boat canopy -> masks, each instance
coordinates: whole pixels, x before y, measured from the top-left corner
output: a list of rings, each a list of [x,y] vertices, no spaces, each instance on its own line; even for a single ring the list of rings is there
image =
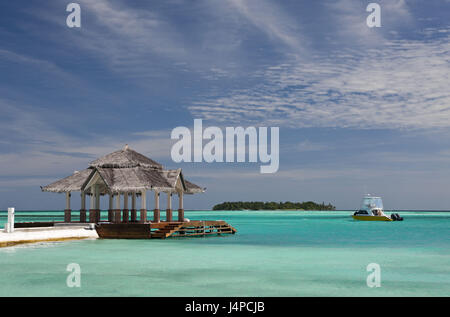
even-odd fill
[[[360,210],[365,210],[369,212],[374,209],[379,209],[383,210],[383,206],[382,199],[379,197],[365,196],[362,201]]]

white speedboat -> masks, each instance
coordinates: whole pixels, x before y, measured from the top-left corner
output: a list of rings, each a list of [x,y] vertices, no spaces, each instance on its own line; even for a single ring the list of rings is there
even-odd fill
[[[352,218],[356,220],[375,221],[400,221],[404,219],[397,214],[393,214],[389,217],[384,214],[383,207],[383,203],[381,197],[375,197],[370,195],[366,195],[363,199],[361,204],[361,208],[353,214]]]

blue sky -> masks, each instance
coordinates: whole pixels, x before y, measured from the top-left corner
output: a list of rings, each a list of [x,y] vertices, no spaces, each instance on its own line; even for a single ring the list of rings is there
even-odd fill
[[[121,148],[126,144],[171,168],[182,168],[187,178],[208,188],[207,193],[186,198],[185,207],[206,209],[219,202],[232,200],[317,201],[331,202],[341,209],[357,209],[361,195],[367,192],[383,196],[386,208],[450,209],[450,57],[450,0],[378,0],[382,10],[382,28],[367,28],[365,7],[372,1],[354,0],[289,1],[245,0],[86,1],[78,1],[81,7],[82,28],[67,28],[66,23],[68,1],[3,1],[0,8],[0,210],[14,205],[17,209],[62,209],[64,196],[41,192],[39,187],[84,168],[95,158]],[[280,170],[272,175],[259,174],[259,164],[203,163],[174,163],[170,157],[170,131],[177,126],[192,127],[194,118],[202,118],[204,126],[280,126]],[[74,208],[80,203],[74,198]]]

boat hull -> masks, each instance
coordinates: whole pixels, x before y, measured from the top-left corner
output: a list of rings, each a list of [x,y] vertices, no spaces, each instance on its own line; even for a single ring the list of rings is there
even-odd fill
[[[393,221],[392,219],[386,216],[368,216],[356,215],[352,215],[353,219],[357,220],[370,221]]]

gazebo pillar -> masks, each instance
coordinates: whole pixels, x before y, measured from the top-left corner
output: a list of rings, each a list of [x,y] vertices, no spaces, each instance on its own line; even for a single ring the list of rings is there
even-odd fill
[[[81,200],[80,217],[80,222],[82,223],[86,223],[86,195],[85,191],[81,191]]]
[[[155,205],[153,221],[157,223],[161,222],[160,221],[160,210],[159,203],[160,193],[156,191],[155,190],[154,196],[155,194]]]
[[[131,222],[136,222],[137,218],[136,203],[136,193],[134,192],[132,193],[131,214]]]
[[[169,192],[167,194],[167,203],[166,216],[166,220],[167,222],[171,222],[173,221],[172,216],[172,194],[173,193]]]
[[[99,185],[95,185],[95,215],[96,223],[100,222],[101,218],[100,201],[100,190]]]
[[[99,220],[99,200],[98,189],[97,185],[95,185],[91,187],[90,205],[89,214],[89,222],[92,223],[97,223]]]
[[[183,197],[183,192],[179,191],[181,192],[178,192],[179,207],[178,212],[178,221],[180,222],[184,222],[184,214]]]
[[[109,200],[108,217],[108,222],[113,222],[114,217],[113,202],[113,194],[111,193],[109,193]]]
[[[114,211],[114,223],[120,223],[121,221],[121,217],[120,200],[120,193],[117,193],[115,197],[116,197],[116,205]]]
[[[125,192],[124,195],[124,199],[123,216],[123,222],[126,223],[129,221],[129,217],[128,200],[128,192]]]
[[[95,222],[95,195],[93,187],[91,187],[90,203],[89,214],[89,222],[91,223]]]
[[[140,222],[143,223],[147,222],[147,211],[146,194],[146,190],[142,190],[141,193],[141,201],[140,218]]]
[[[70,192],[66,192],[66,206],[64,212],[64,222],[71,222],[71,209],[70,202],[71,192],[69,191]]]

